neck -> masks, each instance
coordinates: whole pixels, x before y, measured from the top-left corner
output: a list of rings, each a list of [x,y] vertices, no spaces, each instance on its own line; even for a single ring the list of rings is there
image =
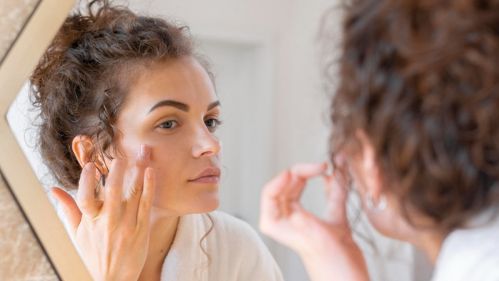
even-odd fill
[[[425,231],[420,231],[420,233],[416,233],[411,237],[415,237],[409,241],[418,248],[425,253],[426,256],[433,265],[435,265],[441,249],[444,240],[446,235],[441,234],[433,232]]]
[[[169,215],[165,215],[164,212],[153,207],[151,211],[150,226],[150,236],[148,254],[141,274],[139,280],[159,280],[161,273],[163,263],[174,241],[180,216]]]

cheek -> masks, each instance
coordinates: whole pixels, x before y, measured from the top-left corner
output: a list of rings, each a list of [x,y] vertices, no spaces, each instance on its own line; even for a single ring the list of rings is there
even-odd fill
[[[148,143],[152,150],[151,165],[157,172],[157,173],[163,177],[171,178],[180,177],[182,176],[182,172],[185,168],[189,155],[188,147],[186,142],[172,139],[165,138],[164,140],[152,142]]]
[[[162,176],[159,178],[180,178],[183,176],[182,173],[185,169],[188,154],[181,147],[175,146],[161,145],[163,146],[156,146],[152,147],[151,167],[155,169],[156,173]]]

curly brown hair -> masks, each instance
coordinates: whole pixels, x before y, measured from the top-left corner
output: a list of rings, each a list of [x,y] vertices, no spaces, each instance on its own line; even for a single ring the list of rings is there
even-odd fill
[[[114,125],[129,86],[142,68],[136,66],[147,66],[153,62],[160,62],[185,56],[193,56],[193,43],[186,27],[173,24],[159,18],[139,16],[125,7],[112,5],[107,1],[90,1],[87,5],[85,13],[77,11],[67,18],[30,78],[34,105],[40,109],[41,122],[40,126],[39,145],[43,159],[57,180],[68,189],[76,189],[81,172],[81,168],[71,149],[73,138],[78,135],[86,135],[91,137],[95,144],[94,158],[98,155],[109,157],[117,131]]]
[[[378,163],[383,173],[386,188],[400,199],[404,215],[413,224],[410,214],[417,212],[432,220],[432,224],[445,233],[461,227],[468,219],[489,208],[499,206],[499,0],[461,0],[457,1],[437,0],[353,0],[347,7],[344,21],[339,74],[340,81],[331,105],[331,119],[333,128],[331,136],[331,154],[333,161],[341,150],[351,155],[360,149],[356,134],[359,129],[365,133],[374,147]],[[338,80],[331,61],[326,68],[327,81]]]

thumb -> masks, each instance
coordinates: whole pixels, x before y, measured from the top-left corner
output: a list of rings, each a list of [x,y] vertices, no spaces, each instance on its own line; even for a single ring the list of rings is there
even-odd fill
[[[66,221],[69,225],[70,231],[74,234],[81,221],[82,214],[72,196],[65,191],[57,187],[51,188],[51,194],[61,206],[66,218]]]
[[[347,212],[346,206],[348,197],[348,191],[347,184],[342,175],[338,172],[333,172],[333,175],[324,176],[327,192],[327,217],[326,219],[329,223],[337,225],[348,225]]]

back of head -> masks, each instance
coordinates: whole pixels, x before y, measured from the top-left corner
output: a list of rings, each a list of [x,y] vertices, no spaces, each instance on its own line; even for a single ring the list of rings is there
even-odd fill
[[[177,26],[162,19],[137,15],[126,7],[114,6],[107,1],[93,1],[89,2],[86,13],[77,12],[67,18],[30,78],[33,90],[34,104],[40,108],[41,124],[39,142],[43,159],[61,184],[68,188],[76,188],[81,169],[71,149],[72,139],[78,135],[86,135],[91,137],[97,145],[95,153],[104,153],[112,147],[112,142],[117,132],[113,126],[121,105],[125,98],[128,86],[133,80],[139,65],[145,66],[149,63],[168,60],[192,55],[192,43],[185,27]]]
[[[331,148],[333,155],[344,149],[350,152],[359,150],[354,141],[357,129],[363,130],[372,143],[388,189],[400,199],[406,215],[415,211],[429,218],[443,231],[450,231],[460,226],[469,218],[490,207],[499,206],[499,0],[410,0],[406,1],[390,0],[355,0],[348,6],[344,26],[339,88],[333,100],[331,117],[333,125]]]

